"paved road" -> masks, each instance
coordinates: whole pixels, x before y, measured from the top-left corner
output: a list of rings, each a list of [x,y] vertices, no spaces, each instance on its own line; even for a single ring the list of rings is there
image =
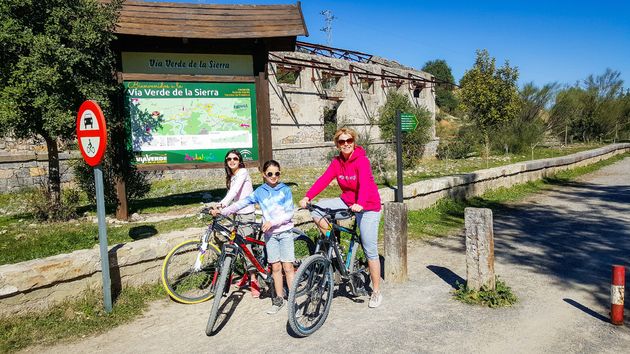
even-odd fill
[[[501,353],[630,352],[630,328],[607,323],[611,264],[630,264],[630,157],[567,186],[556,187],[495,214],[495,234],[496,272],[511,286],[521,301],[513,308],[493,309],[468,306],[451,299],[450,292],[465,275],[464,243],[461,235],[411,244],[409,252],[410,280],[403,284],[386,284],[383,305],[377,309],[367,309],[367,301],[354,302],[344,297],[335,298],[330,316],[322,328],[309,338],[297,339],[287,334],[286,311],[271,317],[265,313],[269,300],[251,300],[249,293],[235,293],[232,298],[233,312],[219,333],[211,338],[203,333],[211,304],[181,305],[166,300],[155,302],[142,318],[104,334],[50,348],[31,348],[28,352],[75,353],[103,353],[174,352],[191,353],[252,351],[257,352],[287,351],[306,352],[430,352]],[[630,307],[626,304],[626,322],[630,322]]]

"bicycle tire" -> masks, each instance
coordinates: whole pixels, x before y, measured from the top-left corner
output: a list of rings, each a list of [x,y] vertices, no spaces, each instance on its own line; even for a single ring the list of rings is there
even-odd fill
[[[203,302],[213,297],[214,289],[213,283],[216,279],[217,265],[220,253],[213,244],[209,244],[206,253],[203,257],[203,262],[200,270],[194,270],[193,268],[199,254],[201,243],[199,240],[189,240],[181,243],[176,246],[169,252],[165,258],[162,266],[161,277],[162,283],[166,291],[171,298],[178,302],[186,304],[193,304]]]
[[[312,255],[313,255],[315,248],[315,244],[312,239],[302,232],[297,233],[298,236],[294,240],[295,260],[294,265],[297,269],[305,259]]]
[[[333,297],[333,290],[334,284],[332,266],[329,260],[320,254],[316,254],[309,257],[303,262],[295,276],[288,299],[288,315],[289,325],[292,331],[299,337],[305,337],[310,335],[319,329],[324,323],[329,313]],[[298,287],[303,287],[304,291],[297,291]]]
[[[302,233],[300,233],[298,237],[295,238],[295,257],[294,266],[296,273],[301,264],[309,257],[314,254],[315,247],[315,243],[309,237]],[[305,290],[303,286],[301,288],[300,286],[295,289],[299,296]],[[284,289],[289,293],[291,289]]]
[[[212,331],[218,316],[218,312],[223,298],[224,289],[228,286],[227,282],[231,271],[231,267],[232,257],[226,257],[221,267],[220,275],[216,284],[216,290],[211,311],[208,320],[205,332],[207,336],[213,335]]]

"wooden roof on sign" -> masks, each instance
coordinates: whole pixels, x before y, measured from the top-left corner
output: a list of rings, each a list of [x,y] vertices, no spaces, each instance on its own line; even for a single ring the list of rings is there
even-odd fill
[[[264,38],[277,37],[291,37],[308,34],[299,2],[293,5],[229,5],[128,1],[124,1],[115,33],[119,34],[175,38],[224,39]]]

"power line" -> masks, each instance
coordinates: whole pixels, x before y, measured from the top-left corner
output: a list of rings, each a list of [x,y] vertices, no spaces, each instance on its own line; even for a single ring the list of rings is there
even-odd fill
[[[326,33],[327,39],[327,45],[331,47],[332,41],[332,24],[333,20],[338,19],[333,14],[331,10],[325,10],[320,12],[321,15],[325,16],[325,27],[321,28],[320,31],[322,31]]]

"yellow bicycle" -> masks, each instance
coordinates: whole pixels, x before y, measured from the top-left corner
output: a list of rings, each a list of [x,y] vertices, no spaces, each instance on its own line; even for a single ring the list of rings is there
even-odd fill
[[[219,240],[226,239],[230,236],[229,231],[223,226],[218,223],[220,219],[214,218],[199,239],[184,241],[173,248],[166,256],[162,266],[161,279],[164,287],[170,297],[179,302],[187,304],[193,304],[205,301],[213,297],[214,289],[218,274],[218,262],[220,258],[221,251]],[[201,214],[208,214],[209,209],[202,209]]]

